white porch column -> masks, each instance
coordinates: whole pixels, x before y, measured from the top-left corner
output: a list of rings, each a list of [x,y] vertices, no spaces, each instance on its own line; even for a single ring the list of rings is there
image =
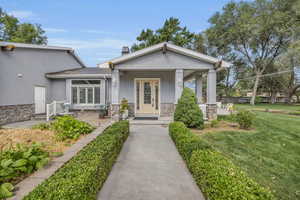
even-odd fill
[[[113,119],[118,120],[119,120],[119,94],[120,80],[120,76],[119,71],[118,69],[114,69],[113,71],[112,69],[112,74],[111,93],[111,103],[112,101],[111,109],[111,115]]]
[[[195,91],[197,99],[198,104],[204,103],[203,102],[203,98],[202,100],[203,92],[203,85],[202,81],[203,81],[202,75],[196,75],[195,80]]]
[[[213,69],[212,69],[208,71],[207,80],[207,104],[216,104],[216,71]]]
[[[207,116],[208,120],[213,120],[217,118],[217,114],[216,97],[216,70],[212,69],[211,68],[208,72],[207,77],[207,107],[206,112],[207,110]]]
[[[175,102],[173,103],[177,104],[178,102],[178,100],[181,96],[183,89],[184,85],[182,84],[184,84],[183,79],[184,78],[183,69],[176,69],[175,76]]]

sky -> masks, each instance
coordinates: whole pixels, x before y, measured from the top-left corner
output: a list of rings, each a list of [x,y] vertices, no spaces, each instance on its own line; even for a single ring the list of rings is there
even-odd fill
[[[0,7],[5,11],[20,19],[21,22],[27,22],[41,24],[48,38],[48,45],[64,46],[74,48],[85,64],[90,67],[95,67],[97,64],[102,63],[112,58],[120,56],[122,46],[131,46],[136,40],[136,38],[143,29],[150,28],[155,30],[163,25],[164,21],[170,17],[175,17],[180,19],[182,26],[186,26],[191,32],[200,32],[209,27],[208,19],[216,12],[221,10],[224,5],[231,0],[146,0],[113,0],[109,1],[101,0],[6,0],[0,0]]]

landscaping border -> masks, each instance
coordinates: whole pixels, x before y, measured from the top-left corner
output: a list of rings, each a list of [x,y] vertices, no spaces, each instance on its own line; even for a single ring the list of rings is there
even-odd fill
[[[52,175],[67,162],[73,157],[88,144],[92,141],[104,131],[107,127],[111,126],[112,122],[106,122],[100,127],[96,129],[91,133],[87,135],[83,138],[79,140],[68,149],[65,151],[63,156],[55,158],[46,166],[43,168],[37,171],[30,176],[23,180],[15,186],[16,190],[13,197],[8,198],[8,200],[17,200],[21,199],[34,189],[37,186]]]
[[[214,150],[213,147],[204,141],[198,136],[194,134],[181,122],[174,122],[169,125],[169,133],[175,144],[179,152],[185,161],[197,184],[207,198],[210,199],[220,200],[227,199],[247,199],[268,200],[275,199],[270,190],[261,186],[243,172],[240,168],[233,164],[230,160],[220,153]]]
[[[81,150],[81,151],[49,178],[39,185],[32,191],[22,199],[26,200],[42,200],[65,199],[63,200],[72,199],[77,199],[94,200],[97,198],[97,194],[108,176],[121,150],[123,145],[129,134],[129,121],[121,121],[113,124],[111,126],[104,130],[102,134],[98,136],[90,143]]]

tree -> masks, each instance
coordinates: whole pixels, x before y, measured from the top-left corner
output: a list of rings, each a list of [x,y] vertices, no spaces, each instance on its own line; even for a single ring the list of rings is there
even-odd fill
[[[201,34],[196,34],[191,32],[186,28],[188,27],[182,27],[181,28],[179,19],[171,17],[172,18],[167,19],[162,27],[154,31],[154,30],[149,29],[143,30],[137,38],[138,43],[135,43],[131,48],[132,51],[136,51],[162,42],[171,42],[179,46],[191,49],[202,52],[205,52],[204,41],[204,40]]]
[[[237,3],[233,2],[229,3],[223,8],[223,12],[218,12],[210,19],[211,27],[205,32],[210,41],[213,41],[215,46],[225,50],[234,54],[236,58],[242,60],[252,71],[255,75],[255,79],[253,87],[253,95],[251,99],[251,104],[254,104],[259,82],[261,77],[268,67],[272,65],[275,60],[286,47],[285,45],[290,42],[293,31],[292,27],[294,27],[296,22],[294,15],[291,11],[292,5],[296,0],[290,0],[287,2],[276,0],[272,1],[266,0],[256,0],[252,2],[244,2],[244,1]]]
[[[38,24],[24,23],[20,23],[18,19],[13,16],[9,15],[6,13],[0,8],[0,41],[17,42],[23,43],[38,44],[47,44],[47,37],[43,34],[45,34],[45,31],[40,27],[42,26]]]

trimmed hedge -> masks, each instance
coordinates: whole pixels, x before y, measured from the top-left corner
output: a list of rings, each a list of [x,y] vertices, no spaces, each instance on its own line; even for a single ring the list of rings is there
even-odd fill
[[[93,141],[85,147],[75,156],[53,175],[37,187],[24,198],[24,200],[57,200],[61,199],[68,200],[74,199],[87,200],[95,200],[97,194],[107,177],[123,145],[129,134],[129,124],[127,120],[115,123],[109,127]]]
[[[230,199],[243,200],[241,199],[250,200],[270,200],[274,198],[270,191],[264,188],[259,185],[253,180],[246,175],[241,169],[236,166],[225,157],[221,154],[215,151],[207,150],[198,150],[193,152],[190,160],[189,167],[192,174],[196,182],[209,199],[219,200]]]
[[[183,122],[174,122],[169,125],[169,133],[175,144],[179,152],[185,161],[188,163],[192,154],[193,150],[204,149],[211,149],[211,146],[196,135],[191,132],[190,129],[185,126]]]
[[[207,197],[212,200],[222,200],[226,199],[239,200],[268,200],[275,199],[270,191],[260,186],[237,167],[224,156],[220,153],[216,152],[212,147],[198,136],[194,134],[181,122],[174,122],[169,125],[169,133],[175,144],[179,152],[185,161],[193,176],[198,185]]]

